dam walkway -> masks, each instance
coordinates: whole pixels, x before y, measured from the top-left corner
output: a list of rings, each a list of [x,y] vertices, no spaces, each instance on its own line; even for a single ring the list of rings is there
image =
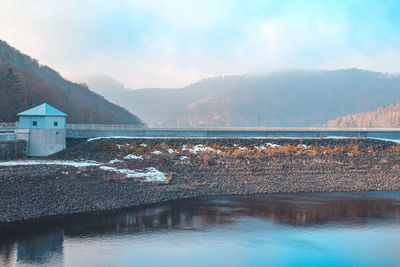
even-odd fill
[[[142,137],[146,138],[159,137],[171,138],[175,137],[186,138],[249,138],[278,137],[301,138],[324,137],[349,137],[372,138],[379,138],[400,140],[400,127],[394,127],[390,128],[386,127],[146,127],[134,125],[122,124],[66,124],[66,138],[82,138],[113,137],[117,136],[124,137]],[[18,128],[18,123],[0,123],[0,133],[12,132]]]
[[[204,138],[248,138],[279,137],[300,138],[323,137],[349,137],[372,138],[380,138],[400,140],[400,128],[366,127],[349,128],[333,127],[207,127],[203,128],[197,127],[142,127],[134,125],[91,124],[67,124],[67,138],[87,138],[120,136],[121,137],[142,137],[146,138],[161,137]]]

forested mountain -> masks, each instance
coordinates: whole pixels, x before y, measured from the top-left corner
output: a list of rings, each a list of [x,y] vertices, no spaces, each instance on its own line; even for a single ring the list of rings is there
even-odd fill
[[[8,45],[6,42],[0,41],[0,121],[13,121],[17,120],[16,113],[46,102],[55,107],[68,114],[67,123],[104,123],[143,124],[137,117],[123,108],[111,103],[98,94],[90,91],[86,85],[79,84],[68,81],[62,78],[57,72],[46,66],[42,66],[35,60]]]
[[[397,102],[397,104],[391,104],[385,107],[381,107],[374,111],[366,112],[364,113],[352,114],[334,119],[327,122],[327,126],[336,127],[400,127],[400,102]]]
[[[205,97],[214,96],[229,90],[233,87],[241,85],[241,76],[231,76],[230,79],[219,78],[205,79],[199,82],[180,89],[162,88],[151,88],[132,90],[125,88],[122,84],[107,76],[103,75],[93,75],[84,77],[84,82],[88,84],[90,89],[102,95],[107,99],[130,110],[135,109],[136,114],[147,122],[152,125],[166,125],[166,121],[176,117],[185,112],[185,107]]]
[[[114,80],[112,93],[103,89],[101,93],[106,97],[128,109],[133,108],[138,115],[151,125],[180,126],[313,126],[325,124],[328,120],[349,114],[370,111],[400,100],[400,75],[386,74],[356,69],[346,69],[331,71],[307,71],[297,70],[277,72],[265,75],[240,75],[210,78],[180,89],[150,89],[128,90]],[[91,90],[98,91],[105,82],[96,83],[92,80],[100,80],[94,78],[87,81]],[[102,77],[111,84],[112,79]]]

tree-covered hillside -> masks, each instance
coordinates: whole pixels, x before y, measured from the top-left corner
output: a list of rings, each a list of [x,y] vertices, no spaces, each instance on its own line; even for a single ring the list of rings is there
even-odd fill
[[[95,93],[90,91],[86,85],[74,83],[64,79],[55,71],[48,67],[42,66],[35,60],[13,48],[3,41],[0,41],[0,120],[7,121],[13,121],[17,120],[16,113],[46,102],[68,114],[67,123],[112,123],[135,124],[143,124],[140,119],[123,108],[111,103],[103,97]]]
[[[239,75],[219,77],[206,79],[180,89],[151,89],[129,90],[115,83],[108,83],[113,90],[101,90],[105,97],[130,110],[135,110],[139,116],[151,125],[180,126],[313,126],[326,124],[327,121],[344,115],[369,111],[400,100],[400,75],[395,75],[356,69],[346,69],[329,71],[320,70],[310,71],[298,70],[284,71],[263,75]],[[106,83],[102,82],[96,83],[88,82],[91,89],[95,91]]]
[[[400,127],[400,102],[397,102],[397,104],[391,104],[387,106],[378,108],[377,110],[363,113],[352,114],[334,119],[327,122],[327,126],[336,127]]]

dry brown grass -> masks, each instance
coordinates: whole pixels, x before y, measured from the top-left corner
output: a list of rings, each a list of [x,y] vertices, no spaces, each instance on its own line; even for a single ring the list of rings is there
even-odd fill
[[[218,156],[224,158],[224,157],[241,158],[261,158],[266,156],[270,156],[286,154],[299,155],[304,154],[312,156],[315,156],[323,154],[325,155],[336,154],[343,154],[354,155],[358,154],[362,152],[375,152],[374,148],[370,148],[363,150],[357,145],[340,146],[334,147],[329,146],[323,147],[318,145],[316,146],[309,146],[305,147],[291,144],[286,144],[281,146],[275,147],[267,147],[264,150],[255,148],[254,146],[249,147],[244,150],[237,147],[220,148],[221,152]],[[400,152],[400,146],[399,148],[399,154]]]
[[[392,146],[391,149],[391,151],[396,153],[400,153],[400,145],[395,145],[397,146]]]
[[[102,150],[110,152],[111,151],[117,151],[118,149],[118,147],[114,144],[110,143],[105,145],[102,147]]]
[[[164,180],[163,182],[164,184],[168,184],[172,183],[173,179],[173,174],[172,173],[168,173],[166,176],[165,182]]]
[[[350,156],[364,152],[373,153],[378,151],[374,148],[370,147],[362,149],[356,144],[350,144],[346,146],[321,146],[317,145],[311,146],[307,146],[290,144],[286,144],[274,147],[266,146],[265,149],[260,149],[260,146],[251,145],[249,146],[222,146],[215,143],[210,144],[204,144],[205,147],[209,147],[213,149],[213,151],[199,151],[196,155],[201,157],[205,164],[213,164],[214,159],[218,158],[222,159],[227,158],[235,158],[239,159],[248,158],[260,158],[272,156],[288,154],[295,155],[300,155],[304,154],[310,156],[340,154],[346,154]],[[167,152],[168,149],[173,149],[181,154],[189,153],[187,150],[192,149],[195,145],[190,143],[185,145],[187,149],[183,152],[183,145],[169,145],[165,142],[157,144],[147,144],[147,146],[142,146],[138,143],[122,144],[119,145],[111,143],[105,145],[95,150],[102,151],[110,151],[128,153],[135,153],[139,154],[144,153],[149,153],[153,151],[158,150],[171,157],[175,155]],[[400,153],[400,145],[391,147],[392,151]]]

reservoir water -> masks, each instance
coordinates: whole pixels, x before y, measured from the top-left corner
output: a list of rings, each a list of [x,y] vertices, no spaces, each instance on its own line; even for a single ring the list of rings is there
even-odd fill
[[[0,266],[7,266],[400,266],[400,192],[369,192],[365,193],[322,193],[220,197],[177,201],[141,208],[135,208],[110,212],[84,214],[36,221],[27,224],[15,226],[2,233],[0,244]]]

